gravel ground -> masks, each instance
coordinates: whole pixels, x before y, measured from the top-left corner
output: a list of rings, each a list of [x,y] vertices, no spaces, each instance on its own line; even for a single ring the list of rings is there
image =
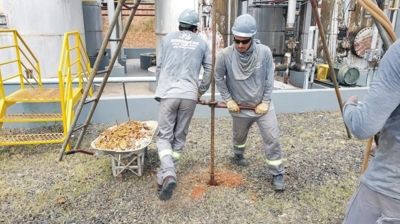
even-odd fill
[[[178,186],[171,200],[164,202],[159,201],[156,195],[155,173],[159,164],[154,142],[149,146],[144,174],[141,178],[127,172],[118,177],[112,177],[110,159],[106,157],[96,157],[79,154],[66,156],[62,162],[57,162],[60,145],[49,145],[0,148],[0,223],[341,223],[347,203],[357,184],[365,142],[353,139],[347,139],[345,129],[339,113],[316,113],[290,114],[278,114],[281,131],[281,142],[285,153],[286,179],[287,189],[282,193],[274,193],[271,184],[271,175],[267,172],[264,162],[264,155],[261,150],[261,140],[256,125],[251,129],[246,156],[250,162],[250,166],[242,168],[230,164],[229,159],[231,155],[231,122],[229,118],[218,119],[216,127],[216,172],[226,178],[227,184],[217,175],[220,186],[207,186],[210,143],[210,119],[193,119],[184,154],[178,169]],[[83,146],[87,146],[106,125],[93,125],[86,136]]]

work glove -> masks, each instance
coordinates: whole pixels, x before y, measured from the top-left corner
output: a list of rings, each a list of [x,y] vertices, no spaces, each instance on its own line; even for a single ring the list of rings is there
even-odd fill
[[[227,107],[229,111],[234,112],[239,112],[240,110],[240,109],[237,103],[233,100],[228,100],[226,104]]]
[[[266,101],[264,101],[262,102],[256,106],[255,111],[256,114],[261,114],[259,115],[266,114],[268,111],[270,106],[270,102]]]

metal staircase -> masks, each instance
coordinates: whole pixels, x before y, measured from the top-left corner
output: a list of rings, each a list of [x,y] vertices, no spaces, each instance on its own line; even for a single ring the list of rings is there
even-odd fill
[[[71,32],[64,35],[63,43],[58,71],[59,88],[45,88],[42,83],[41,76],[40,65],[38,60],[21,36],[16,30],[0,30],[0,54],[9,60],[0,62],[0,127],[5,123],[57,122],[62,122],[64,132],[56,133],[22,134],[16,135],[0,135],[0,146],[38,144],[59,143],[63,142],[67,134],[74,114],[73,109],[81,97],[85,86],[85,80],[91,71],[89,61],[82,41],[78,32]],[[21,103],[28,104],[39,104],[58,103],[60,107],[59,113],[30,114],[32,113],[14,114],[10,114],[6,112],[12,105]],[[9,80],[19,80],[19,88],[14,91],[6,91],[3,83]],[[89,95],[92,91],[89,85]],[[3,74],[2,75],[2,71],[7,71]]]
[[[72,121],[68,127],[70,127],[60,150],[59,160],[61,161],[64,155],[72,154],[79,152],[90,154],[92,154],[83,150],[79,150],[79,147],[82,141],[86,131],[90,124],[90,122],[96,108],[111,72],[119,54],[128,31],[137,10],[140,4],[141,0],[136,0],[132,7],[131,7],[126,4],[127,0],[119,0],[113,17],[103,41],[97,57],[94,64],[88,80],[88,84],[85,88],[82,97],[77,106]],[[107,46],[110,41],[116,41],[118,44],[115,51],[111,56],[110,62],[105,71],[98,72],[100,64],[103,58]],[[122,29],[120,38],[116,39],[111,38],[112,33],[116,26],[119,17],[122,16],[122,8],[125,7],[129,12],[129,16]],[[101,73],[104,74],[103,79],[98,91],[95,96],[89,99],[88,98],[90,87],[96,75]],[[77,121],[85,105],[90,106],[90,108],[86,118],[83,124],[78,126]],[[68,147],[71,143],[73,132],[80,131],[79,135],[72,150]]]

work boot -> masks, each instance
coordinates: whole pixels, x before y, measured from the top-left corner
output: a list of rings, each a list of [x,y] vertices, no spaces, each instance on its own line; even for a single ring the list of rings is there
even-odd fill
[[[273,178],[273,183],[272,181],[275,191],[284,191],[285,187],[284,181],[284,177],[283,174],[278,174],[280,175],[274,175]]]
[[[231,158],[231,162],[236,165],[241,166],[248,166],[249,164],[249,163],[244,157],[242,154],[234,154],[234,157]]]
[[[177,184],[176,185],[176,180],[175,178],[171,176],[167,176],[163,181],[163,183],[160,187],[159,185],[159,195],[158,195],[160,200],[165,201],[170,199]]]

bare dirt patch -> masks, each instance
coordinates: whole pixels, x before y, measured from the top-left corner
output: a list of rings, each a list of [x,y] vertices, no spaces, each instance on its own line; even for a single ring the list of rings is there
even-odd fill
[[[209,184],[210,178],[210,169],[203,169],[201,168],[196,171],[198,172],[192,173],[182,174],[182,184],[190,193],[190,197],[193,199],[199,199],[203,197],[210,187],[224,187],[234,188],[239,186],[245,183],[244,178],[241,174],[230,170],[219,170],[215,171],[214,176],[215,180],[217,184],[216,186],[212,186]]]

